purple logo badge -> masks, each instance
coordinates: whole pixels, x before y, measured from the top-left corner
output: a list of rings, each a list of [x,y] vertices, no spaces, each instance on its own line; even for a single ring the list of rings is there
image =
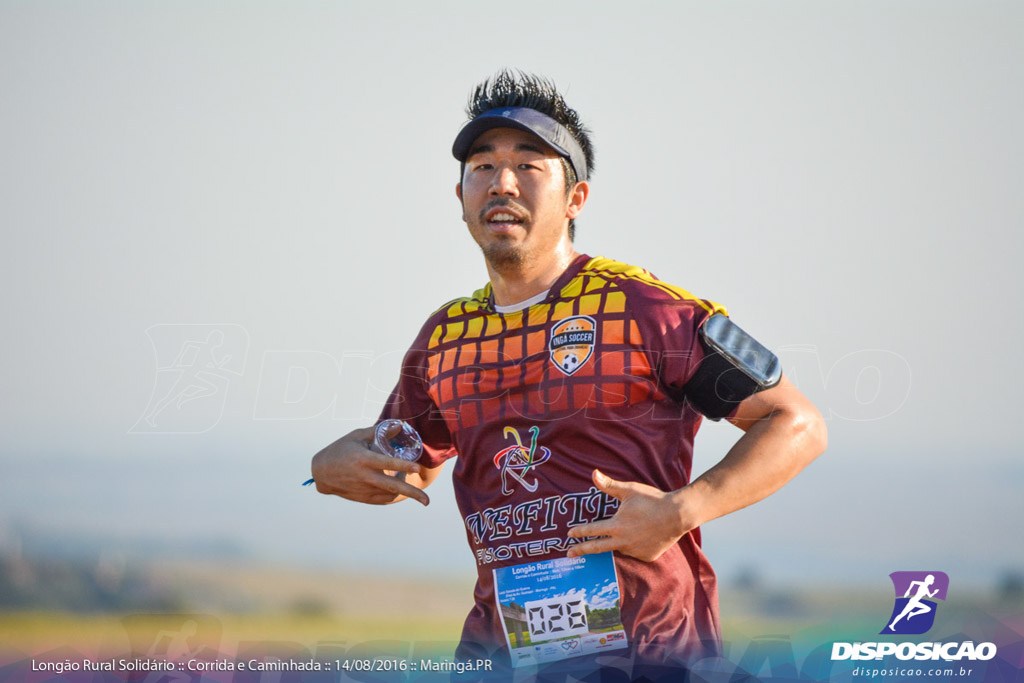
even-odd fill
[[[924,634],[933,627],[937,604],[934,600],[945,600],[949,583],[948,575],[939,571],[900,571],[889,574],[894,586],[895,596],[894,608],[887,624],[880,634],[894,634],[915,635]]]

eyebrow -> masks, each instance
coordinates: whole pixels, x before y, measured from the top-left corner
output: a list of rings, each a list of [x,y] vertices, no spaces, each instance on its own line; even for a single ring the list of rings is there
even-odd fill
[[[547,155],[551,151],[531,143],[522,142],[515,145],[515,151],[528,151],[543,155]],[[484,153],[492,153],[496,150],[492,144],[483,144],[471,148],[466,158],[468,159],[477,154]]]

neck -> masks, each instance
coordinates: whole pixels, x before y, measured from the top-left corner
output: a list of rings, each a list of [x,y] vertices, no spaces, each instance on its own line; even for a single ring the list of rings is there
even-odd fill
[[[525,300],[549,289],[552,285],[565,271],[578,254],[567,241],[545,259],[498,270],[488,262],[487,267],[496,305],[508,306]]]

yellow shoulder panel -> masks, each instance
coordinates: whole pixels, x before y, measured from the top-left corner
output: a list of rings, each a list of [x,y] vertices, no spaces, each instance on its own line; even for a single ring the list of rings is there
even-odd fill
[[[586,265],[582,272],[590,275],[603,276],[612,280],[626,280],[640,283],[666,293],[675,299],[693,301],[712,314],[717,313],[727,314],[725,307],[715,302],[703,300],[684,289],[664,282],[656,278],[648,271],[644,269],[599,256],[591,259]]]

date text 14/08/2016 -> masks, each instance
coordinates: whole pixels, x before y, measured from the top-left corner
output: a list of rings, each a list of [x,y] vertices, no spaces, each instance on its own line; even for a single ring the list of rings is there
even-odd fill
[[[417,662],[400,659],[355,659],[351,660],[334,660],[339,671],[399,671],[422,672],[454,672],[460,674],[471,672],[491,671],[493,664],[492,660],[484,659],[461,661],[437,661],[430,659],[422,659]]]

